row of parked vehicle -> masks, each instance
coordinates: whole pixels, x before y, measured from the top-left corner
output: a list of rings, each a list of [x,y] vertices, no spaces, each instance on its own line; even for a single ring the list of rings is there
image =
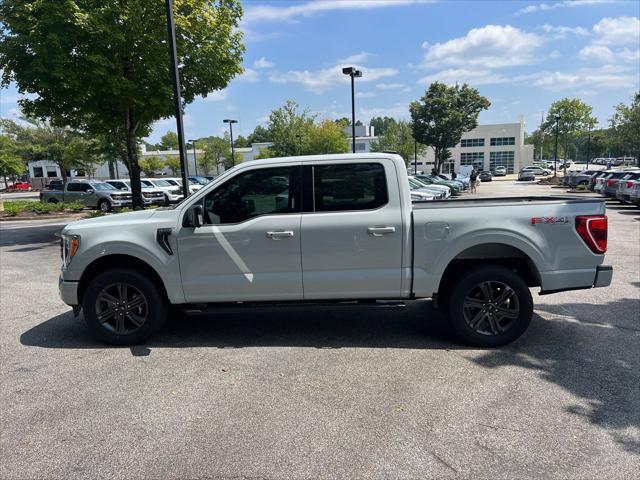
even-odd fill
[[[564,181],[566,185],[575,188],[581,185],[606,197],[615,198],[624,203],[633,203],[640,206],[640,169],[636,167],[631,168],[606,170],[587,170],[579,172],[569,172],[566,176]]]
[[[462,192],[470,188],[470,177],[458,176],[453,180],[442,174],[437,175],[420,173],[415,176],[410,173],[408,178],[412,201],[424,201],[445,199],[458,195]]]
[[[110,211],[114,208],[130,207],[132,203],[132,188],[130,179],[121,179],[101,181],[97,180],[74,179],[66,183],[59,180],[51,182],[45,190],[40,193],[40,201],[52,203],[65,202],[82,202],[86,207],[97,208],[105,212]],[[142,178],[141,182],[143,202],[146,206],[157,205],[167,206],[181,201],[183,197],[182,178],[163,177],[161,178]],[[190,194],[195,192],[211,181],[215,177],[193,176],[188,178]]]

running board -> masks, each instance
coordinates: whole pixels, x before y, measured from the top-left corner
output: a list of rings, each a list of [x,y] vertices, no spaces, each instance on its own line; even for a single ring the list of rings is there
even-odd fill
[[[305,312],[311,310],[341,311],[350,310],[377,309],[375,310],[392,310],[401,309],[406,306],[404,302],[394,301],[378,301],[374,300],[370,301],[363,301],[335,302],[284,302],[280,303],[274,302],[265,303],[245,302],[202,304],[193,304],[177,305],[177,307],[182,309],[185,314],[192,315],[224,314],[229,313],[271,313],[294,312]]]

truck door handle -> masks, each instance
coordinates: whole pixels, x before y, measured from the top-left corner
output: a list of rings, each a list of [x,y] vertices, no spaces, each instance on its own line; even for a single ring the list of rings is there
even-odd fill
[[[368,234],[374,236],[382,236],[382,235],[395,233],[396,229],[392,226],[388,226],[384,227],[369,227],[367,230]]]
[[[283,238],[287,238],[295,236],[293,231],[268,231],[267,233],[266,231],[266,236],[274,240],[279,240]]]

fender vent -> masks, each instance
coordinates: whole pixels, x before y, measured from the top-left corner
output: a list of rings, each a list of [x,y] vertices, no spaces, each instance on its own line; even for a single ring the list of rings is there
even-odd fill
[[[171,245],[169,241],[169,237],[172,232],[172,228],[161,228],[157,229],[156,240],[158,244],[159,244],[168,255],[173,255],[173,251]]]

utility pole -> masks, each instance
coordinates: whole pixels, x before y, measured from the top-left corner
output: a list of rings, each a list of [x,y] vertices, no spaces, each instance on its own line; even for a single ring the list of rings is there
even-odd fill
[[[351,80],[351,89],[352,123],[352,153],[356,153],[356,146],[355,123],[355,100],[354,79],[357,78],[362,77],[362,71],[358,70],[354,67],[346,67],[342,69],[342,73],[350,76]]]
[[[554,178],[557,174],[557,161],[558,139],[558,134],[560,115],[556,113],[554,117],[556,121],[555,132],[555,137],[554,158]]]
[[[586,160],[586,168],[587,170],[589,166],[590,154],[590,139],[591,127],[589,124],[588,131],[587,147]]]
[[[183,185],[184,196],[187,197],[189,193],[188,183],[186,169],[186,152],[184,140],[184,136],[182,110],[181,93],[177,56],[175,29],[172,0],[165,0],[169,46],[171,61],[171,67],[174,95],[174,100],[179,152],[181,174]]]
[[[234,147],[233,138],[233,134],[232,125],[237,122],[237,120],[229,119],[225,119],[224,118],[223,123],[228,123],[230,128],[230,136],[231,150],[232,162],[232,166],[235,166]]]

